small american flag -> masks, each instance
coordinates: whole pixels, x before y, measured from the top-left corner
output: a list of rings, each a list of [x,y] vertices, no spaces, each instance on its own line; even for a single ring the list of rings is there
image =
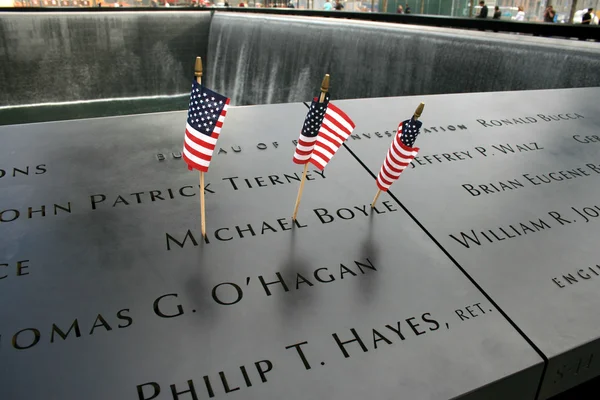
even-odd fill
[[[293,159],[294,162],[298,164],[305,164],[309,162],[312,154],[315,143],[329,103],[329,94],[327,93],[323,102],[319,104],[318,98],[314,98],[312,102],[308,113],[305,119],[304,123],[296,148]]]
[[[210,90],[199,84],[194,80],[190,97],[183,149],[183,157],[187,164],[189,170],[196,169],[203,172],[207,172],[227,111],[228,106],[230,99]]]
[[[294,162],[301,164],[311,163],[321,170],[323,170],[339,148],[350,135],[356,126],[351,119],[340,109],[329,102],[329,96],[327,93],[325,103],[317,103],[315,98],[306,117],[304,126],[294,156]]]
[[[310,161],[314,165],[322,171],[342,144],[350,135],[356,126],[351,119],[339,108],[332,104],[328,104],[324,119],[321,125],[317,139]]]
[[[377,185],[380,190],[386,192],[394,181],[398,179],[403,171],[411,162],[417,154],[420,149],[417,147],[412,147],[419,133],[422,122],[414,119],[414,117],[409,120],[404,121],[399,124],[397,133],[392,143],[379,173],[377,180]]]

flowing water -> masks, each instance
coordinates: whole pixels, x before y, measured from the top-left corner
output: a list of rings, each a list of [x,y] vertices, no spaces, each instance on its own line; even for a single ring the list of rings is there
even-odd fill
[[[149,12],[0,13],[0,114],[7,106],[100,99],[129,98],[133,100],[140,97],[184,95],[188,92],[196,55],[204,56],[205,82],[210,87],[231,97],[233,105],[280,103],[309,100],[318,93],[321,80],[325,73],[331,74],[331,98],[354,98],[592,86],[600,86],[600,50],[596,44],[572,40],[540,38],[521,35],[334,19],[202,11],[172,11]],[[177,97],[177,108],[185,102]]]

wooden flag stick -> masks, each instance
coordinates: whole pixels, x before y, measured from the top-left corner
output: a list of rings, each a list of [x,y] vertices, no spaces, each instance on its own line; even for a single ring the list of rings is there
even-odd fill
[[[304,166],[304,168],[296,201],[292,218],[295,222],[300,202],[303,192],[304,185],[306,178],[308,167],[308,161]],[[322,82],[321,89],[321,94],[319,100],[320,103],[323,103],[329,88],[330,77],[329,74],[326,74]]]
[[[201,207],[201,229],[202,235],[205,239],[206,238],[206,234],[205,213],[205,209],[204,182],[204,172],[200,171],[200,185]]]
[[[424,103],[422,101],[417,108],[413,116],[413,117],[416,121],[421,115],[423,111],[424,107]],[[376,194],[371,205],[371,208],[374,208],[379,196],[380,196],[382,190],[378,189]],[[395,136],[394,139],[395,141]]]
[[[379,196],[380,196],[381,192],[381,191],[382,190],[378,189],[374,198],[371,205],[371,208],[374,208]]]
[[[205,212],[205,207],[204,172],[200,170],[200,195],[201,217],[201,229],[202,235],[205,239],[206,235]],[[201,57],[196,57],[195,66],[195,74],[198,84],[202,84],[202,78],[203,72],[202,61]]]
[[[292,218],[295,222],[297,214],[299,206],[303,191],[306,176],[308,167],[308,163],[305,163],[302,178],[300,184],[299,190],[298,192],[296,201]]]

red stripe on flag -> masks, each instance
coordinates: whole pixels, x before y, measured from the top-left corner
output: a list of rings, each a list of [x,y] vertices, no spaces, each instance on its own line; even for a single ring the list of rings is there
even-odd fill
[[[322,141],[326,143],[322,143],[318,142],[315,146],[315,147],[319,147],[324,149],[332,153],[334,153],[338,150],[340,146],[339,143],[331,141],[329,137],[324,135],[320,137]]]
[[[352,131],[355,127],[355,124],[347,114],[333,104],[330,103],[328,106],[329,109],[331,109],[341,116],[344,120],[350,124],[352,128]],[[344,128],[344,130],[346,130],[347,131],[348,130]]]
[[[320,151],[319,151],[320,149],[316,147],[312,153],[318,156],[322,159],[327,163],[332,159],[326,155]]]
[[[186,143],[184,143],[184,147],[193,155],[199,158],[210,162],[212,157],[212,153],[209,155],[202,153],[194,149]]]
[[[382,183],[388,186],[390,186],[393,182],[393,180],[391,181],[385,176],[380,171],[380,174],[378,178]]]
[[[324,165],[317,161],[313,158],[312,158],[308,161],[311,163],[315,166],[320,170],[322,171],[325,168],[326,164]]]
[[[307,147],[311,146],[315,144],[316,140],[308,142],[302,139],[302,135],[299,139],[297,144]],[[314,138],[316,139],[316,137]]]
[[[330,160],[331,159],[322,153],[321,152],[320,153],[316,147],[314,151],[313,150],[313,155],[315,155],[321,158],[325,163],[326,164],[322,164],[318,161],[311,157],[310,162],[316,166],[322,171]]]
[[[339,130],[347,134],[348,136],[351,132],[338,121],[329,115],[326,114],[325,119],[327,122],[335,127]],[[339,133],[332,129],[328,129],[331,131],[337,135],[335,136],[340,136],[341,141],[346,139],[343,136],[339,135]]]
[[[320,130],[319,135],[322,137],[338,138],[342,143],[345,141],[345,138],[334,131],[326,128],[327,127],[325,127]],[[335,146],[339,148],[340,144],[334,141],[335,145]],[[328,141],[332,141],[331,139]]]
[[[311,154],[312,152],[312,150],[305,150],[307,151],[296,149],[295,154],[299,155],[300,156],[307,156]]]
[[[188,132],[187,128],[186,130],[186,134],[187,138],[198,145],[208,149],[209,150],[214,150],[214,149],[216,145],[205,141],[196,137]],[[214,138],[217,140],[218,136]]]
[[[388,190],[389,189],[385,187],[381,185],[381,184],[378,179],[377,184],[378,189],[384,192],[387,192]]]
[[[386,160],[385,164],[384,164],[387,168],[388,169],[393,172],[397,174],[401,173],[404,169],[398,169],[394,167]]]
[[[184,160],[187,164],[189,169],[195,169],[199,170],[203,172],[207,172],[208,171],[208,167],[203,166],[199,165],[188,159],[184,153],[182,153],[183,158]]]
[[[398,165],[402,166],[406,166],[408,165],[410,161],[406,161],[408,160],[405,158],[398,159],[394,153],[390,151],[388,154],[389,158],[390,156],[391,161]],[[387,158],[386,161],[387,163]]]
[[[390,186],[398,177],[394,176],[391,176],[385,168],[385,167],[381,169],[380,174],[382,178],[382,179],[385,183],[389,182]]]

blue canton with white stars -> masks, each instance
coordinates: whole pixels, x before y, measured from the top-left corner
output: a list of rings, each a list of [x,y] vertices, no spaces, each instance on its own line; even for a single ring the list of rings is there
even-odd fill
[[[318,103],[318,98],[312,101],[310,108],[303,125],[302,131],[302,135],[309,137],[314,137],[317,135],[322,124],[329,100],[329,95],[327,92],[323,103]]]
[[[188,116],[187,120],[188,124],[201,133],[210,136],[214,130],[219,117],[223,109],[226,104],[227,98],[217,93],[210,90],[194,81],[192,87],[188,112]]]
[[[417,137],[420,133],[420,127],[422,126],[422,122],[414,119],[414,117],[409,120],[404,121],[402,125],[402,134],[400,138],[402,143],[409,147],[413,147],[415,141]]]

